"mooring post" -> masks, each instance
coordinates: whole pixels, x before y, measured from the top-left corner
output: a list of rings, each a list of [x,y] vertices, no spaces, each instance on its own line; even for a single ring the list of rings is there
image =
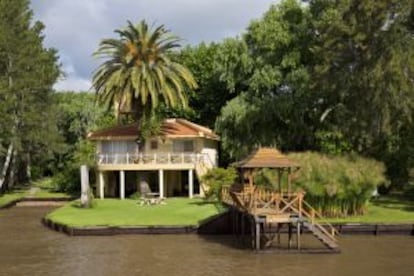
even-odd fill
[[[241,238],[243,243],[244,243],[245,231],[245,218],[243,212],[241,215]]]
[[[292,237],[292,225],[290,222],[288,225],[288,249],[291,249]]]
[[[256,241],[255,246],[256,244],[256,250],[260,250],[260,222],[258,221],[256,221]]]
[[[277,223],[277,241],[279,248],[280,246],[281,241],[280,230],[281,224],[279,223]]]
[[[250,218],[251,234],[251,243],[252,249],[255,249],[255,222],[254,218],[250,217],[248,218]]]
[[[301,248],[301,224],[299,221],[297,224],[297,249],[300,250]]]

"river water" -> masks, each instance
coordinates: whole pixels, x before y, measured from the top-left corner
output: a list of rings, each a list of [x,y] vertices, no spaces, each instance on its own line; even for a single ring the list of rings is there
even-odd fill
[[[133,235],[78,237],[71,237],[50,230],[41,225],[40,220],[51,209],[38,207],[15,207],[7,210],[0,210],[0,275],[154,275],[241,275],[290,275],[294,276],[331,275],[368,275],[414,275],[414,238],[410,236],[340,236],[341,254],[256,254],[249,250],[241,250],[232,246],[231,237],[205,237],[194,235]]]

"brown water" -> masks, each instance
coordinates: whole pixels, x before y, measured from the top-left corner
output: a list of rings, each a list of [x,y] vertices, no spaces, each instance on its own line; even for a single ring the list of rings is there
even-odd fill
[[[414,238],[407,236],[341,236],[340,241],[342,254],[307,255],[303,254],[256,254],[248,250],[234,249],[230,237],[220,237],[208,238],[195,235],[134,235],[91,237],[71,237],[51,231],[40,224],[40,218],[51,209],[36,207],[15,207],[8,210],[0,210],[0,275],[201,275],[290,275],[294,276],[307,275],[356,275],[414,275]]]

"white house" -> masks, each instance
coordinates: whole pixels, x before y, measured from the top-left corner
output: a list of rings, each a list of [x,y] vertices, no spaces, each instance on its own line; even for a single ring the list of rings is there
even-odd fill
[[[200,183],[199,178],[210,169],[218,166],[218,142],[219,138],[212,130],[184,119],[172,118],[163,121],[159,135],[142,142],[138,140],[138,124],[117,126],[88,133],[88,139],[96,141],[97,149],[96,155],[98,183],[97,192],[100,199],[106,196],[117,197],[123,199],[136,192],[145,193],[150,192],[160,197],[183,196],[193,197],[195,195],[203,196],[206,187]]]

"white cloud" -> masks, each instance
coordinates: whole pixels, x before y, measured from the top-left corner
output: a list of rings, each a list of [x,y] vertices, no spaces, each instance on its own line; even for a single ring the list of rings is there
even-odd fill
[[[90,91],[91,87],[91,83],[89,79],[85,79],[77,77],[78,76],[75,76],[71,77],[59,80],[54,86],[55,91]]]
[[[164,24],[174,33],[181,37],[185,43],[196,44],[202,41],[215,41],[242,33],[252,19],[259,18],[272,4],[278,1],[272,0],[134,0],[56,0],[52,1],[38,0],[32,0],[35,18],[42,21],[46,25],[45,40],[46,46],[58,49],[64,69],[69,69],[73,72],[67,72],[66,80],[58,82],[55,89],[68,88],[75,91],[77,87],[85,88],[85,81],[90,80],[93,69],[99,64],[92,57],[92,53],[97,49],[100,39],[108,37],[116,37],[112,30],[123,27],[128,19],[136,23],[143,19],[156,24]]]

